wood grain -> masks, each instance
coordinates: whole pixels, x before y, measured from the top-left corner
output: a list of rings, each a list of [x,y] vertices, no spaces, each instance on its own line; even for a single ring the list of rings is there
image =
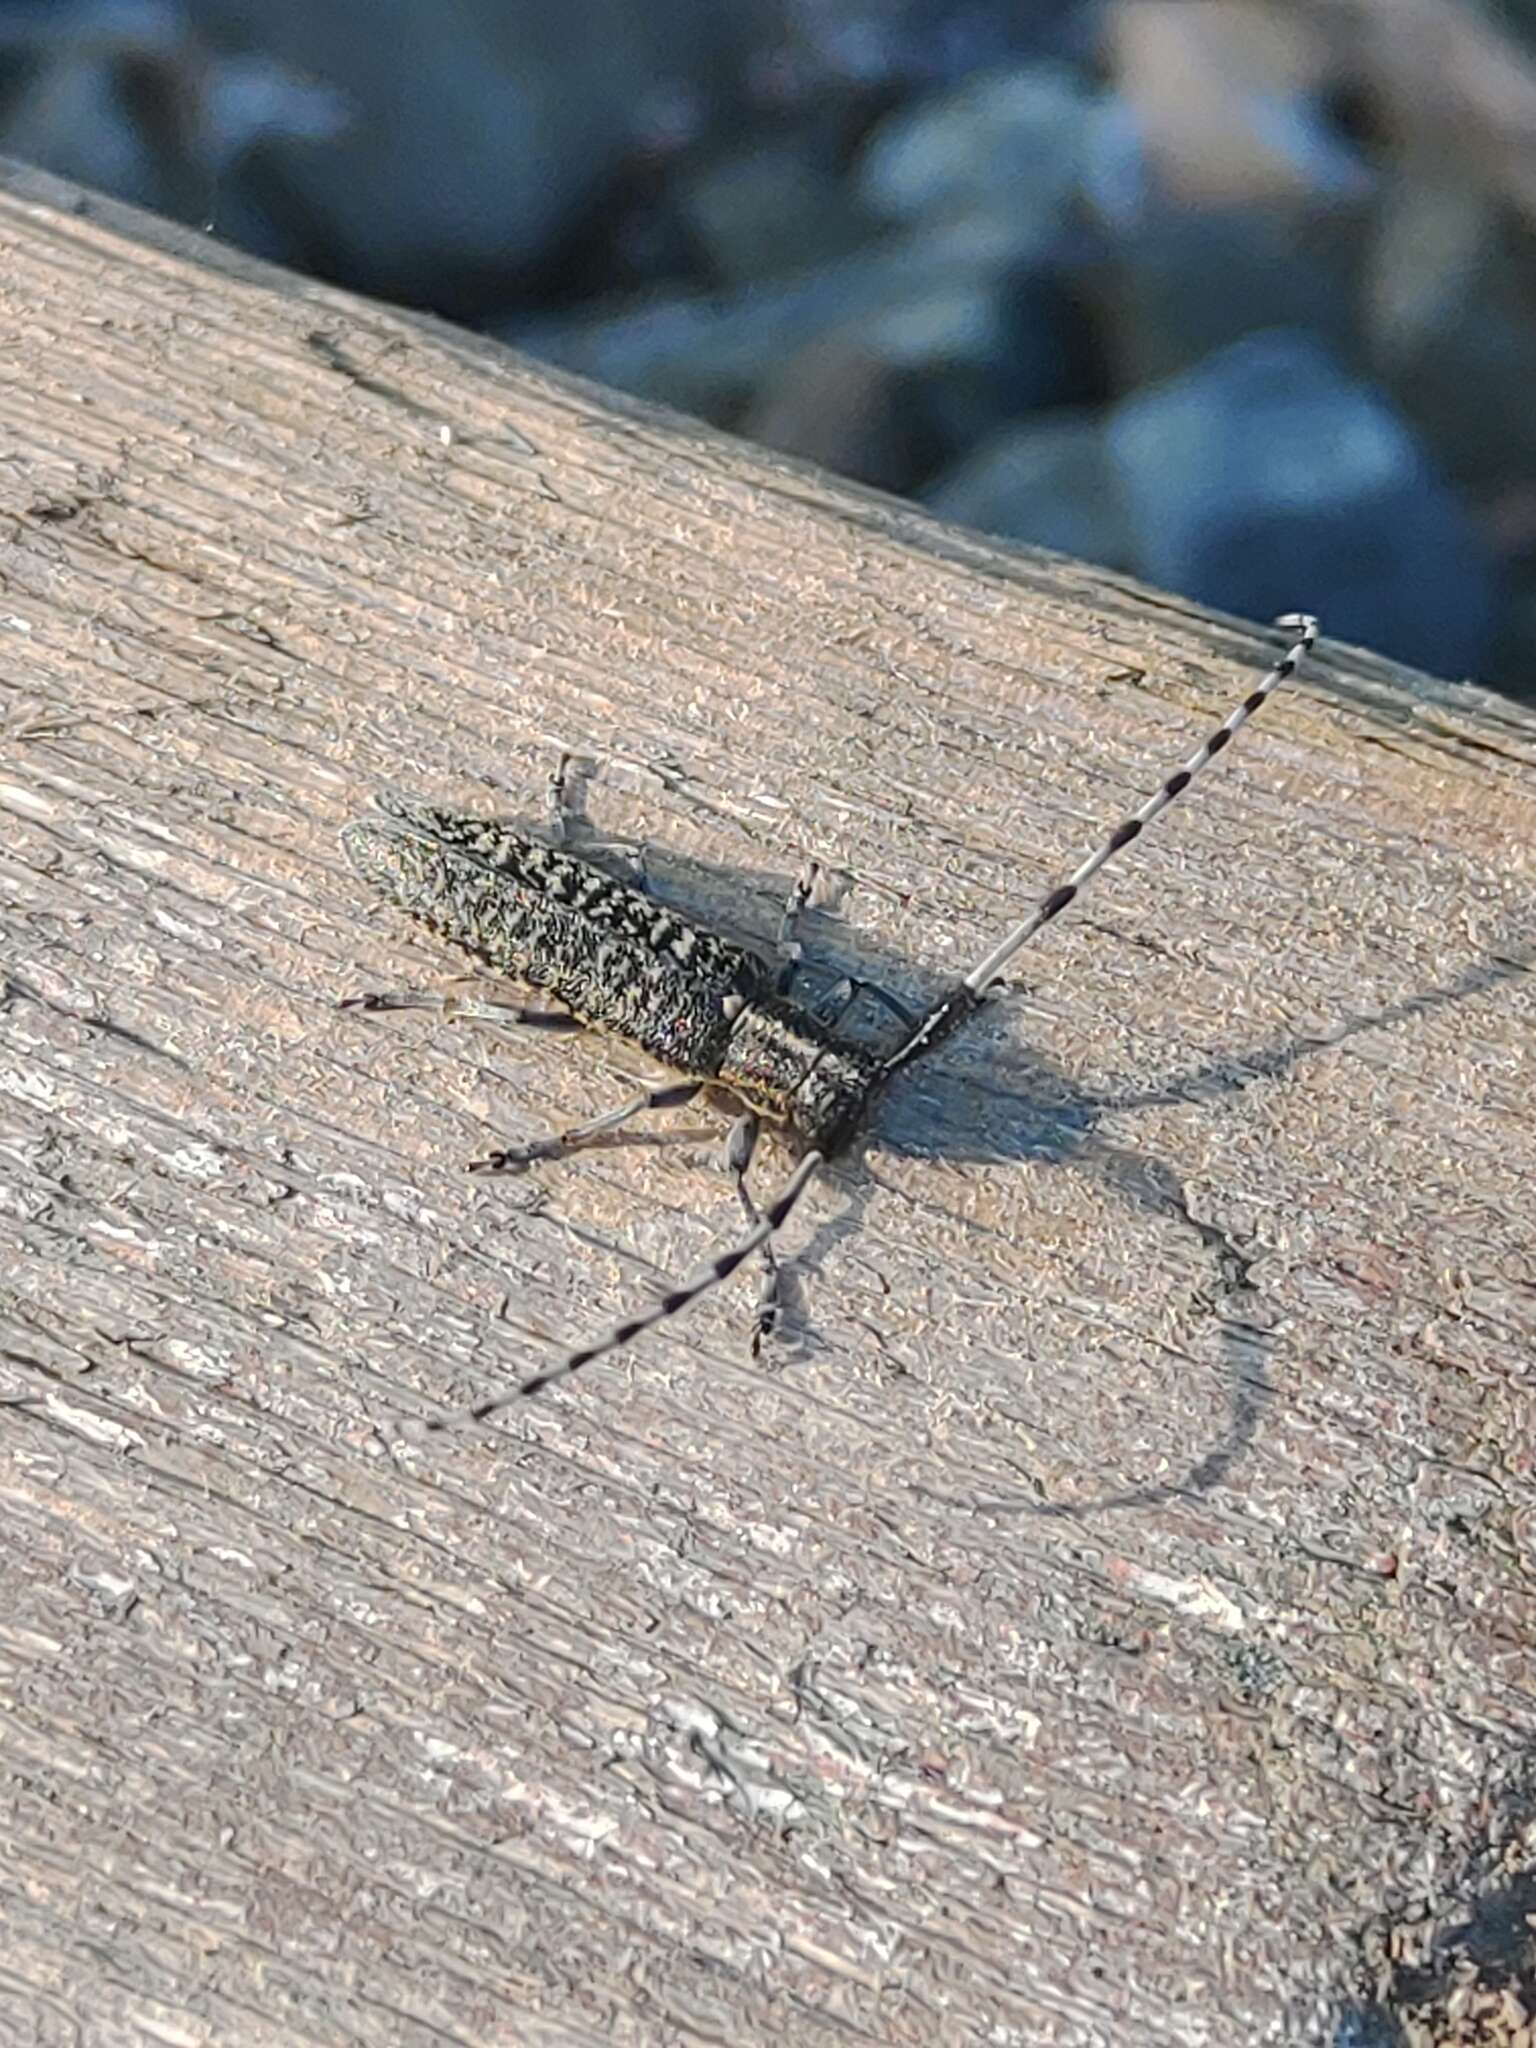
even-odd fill
[[[612,1101],[633,1069],[615,1047],[336,1012],[341,994],[460,973],[464,964],[366,898],[335,838],[382,783],[533,819],[557,749],[578,752],[593,835],[642,841],[668,900],[759,937],[807,852],[851,879],[816,924],[819,957],[920,995],[957,970],[1221,716],[1277,641],[1068,561],[996,549],[883,499],[531,366],[473,338],[321,290],[15,168],[0,185],[0,1490],[9,1542],[0,1638],[6,2037],[48,2043],[1228,2043],[1327,2037],[1357,1992],[1368,1925],[1470,1883],[1477,1848],[1512,1822],[1535,1723],[1531,926],[1536,720],[1336,647],[1020,966],[1020,992],[891,1094],[878,1128],[795,1219],[784,1341],[751,1368],[742,1287],[490,1432],[403,1448],[397,1424],[499,1386],[701,1258],[736,1221],[712,1118],[512,1183],[472,1180],[466,1159]]]

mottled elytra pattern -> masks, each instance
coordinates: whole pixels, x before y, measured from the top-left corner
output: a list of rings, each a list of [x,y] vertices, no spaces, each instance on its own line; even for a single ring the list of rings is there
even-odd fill
[[[731,1014],[771,986],[772,972],[759,957],[669,913],[641,891],[618,883],[580,859],[500,824],[419,804],[389,793],[380,800],[381,816],[345,827],[342,844],[354,866],[394,902],[443,936],[478,954],[497,973],[549,992],[582,1022],[624,1037],[678,1073],[715,1075],[730,1038]]]
[[[759,1253],[767,1265],[754,1333],[754,1352],[777,1313],[772,1242],[821,1166],[848,1143],[892,1077],[931,1050],[977,1011],[1019,950],[1068,907],[1092,877],[1180,795],[1313,649],[1319,626],[1310,615],[1290,613],[1276,622],[1298,637],[1252,692],[1160,788],[1029,912],[884,1055],[855,1042],[838,1029],[853,992],[832,1017],[790,1001],[787,989],[797,951],[790,936],[809,884],[797,880],[781,927],[779,964],[665,910],[642,890],[617,882],[584,860],[504,825],[392,796],[380,800],[381,816],[346,826],[342,842],[353,865],[390,900],[504,975],[552,994],[563,1011],[528,1013],[504,1002],[405,993],[347,998],[349,1007],[428,1007],[498,1022],[556,1026],[576,1020],[624,1038],[684,1077],[548,1140],[496,1154],[481,1167],[516,1169],[578,1149],[649,1109],[678,1106],[707,1083],[737,1097],[746,1111],[732,1131],[728,1156],[748,1228],[735,1243],[656,1301],[502,1393],[424,1428],[434,1430],[486,1417],[577,1372],[685,1309]],[[805,1149],[795,1173],[761,1212],[745,1185],[760,1120],[785,1126]],[[551,786],[563,792],[563,763]]]
[[[552,912],[567,911],[621,943],[639,946],[642,958],[669,961],[699,980],[738,986],[744,995],[757,992],[765,963],[745,949],[669,911],[642,890],[619,883],[581,859],[494,821],[453,812],[389,792],[376,801],[400,837],[412,831],[435,843],[443,855],[461,854],[478,868],[488,868]],[[531,955],[523,962],[522,977],[540,986],[539,959]],[[381,829],[375,822],[346,828],[349,845],[357,835]]]

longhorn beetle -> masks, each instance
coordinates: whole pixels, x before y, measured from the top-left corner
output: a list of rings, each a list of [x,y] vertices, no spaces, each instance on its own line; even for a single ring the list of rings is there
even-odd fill
[[[595,1028],[623,1038],[682,1076],[559,1134],[474,1162],[474,1171],[515,1170],[580,1149],[647,1111],[682,1106],[708,1087],[725,1091],[744,1106],[728,1140],[728,1160],[748,1227],[737,1241],[655,1301],[501,1393],[421,1427],[432,1430],[484,1419],[559,1382],[690,1306],[759,1252],[766,1261],[753,1338],[754,1355],[776,1316],[774,1240],[821,1166],[846,1147],[890,1080],[961,1027],[994,991],[1013,957],[1068,906],[1096,873],[1178,797],[1313,649],[1319,626],[1311,615],[1289,613],[1275,622],[1298,637],[1248,696],[1174,774],[919,1018],[879,990],[869,990],[900,1020],[902,1036],[882,1053],[839,1032],[859,985],[837,984],[838,1005],[806,1009],[788,994],[799,952],[791,933],[810,892],[808,876],[795,883],[780,924],[778,965],[665,909],[640,889],[617,882],[587,861],[501,823],[390,795],[379,798],[382,816],[347,825],[341,839],[352,865],[392,902],[509,978],[549,992],[563,1008],[533,1011],[501,1000],[409,991],[347,997],[342,1006],[378,1010],[424,1008],[496,1022],[561,1030]],[[759,1209],[745,1182],[762,1122],[784,1126],[805,1148],[795,1172],[765,1209]],[[558,842],[565,826],[563,759],[551,780]]]

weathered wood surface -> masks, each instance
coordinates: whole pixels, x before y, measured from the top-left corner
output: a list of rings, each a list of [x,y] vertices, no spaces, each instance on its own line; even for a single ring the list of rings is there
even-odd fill
[[[1266,658],[1258,637],[1073,565],[995,550],[891,504],[537,370],[477,342],[296,282],[15,170],[0,195],[0,883],[5,951],[0,1037],[0,1470],[4,1509],[4,2038],[55,2043],[1251,2042],[1326,2035],[1353,1995],[1368,1923],[1476,1883],[1478,1846],[1504,1837],[1536,1723],[1531,902],[1536,722],[1505,706],[1336,649],[1026,962],[1023,992],[906,1083],[796,1224],[786,1339],[759,1369],[742,1355],[745,1286],[492,1431],[403,1450],[391,1425],[503,1383],[701,1256],[736,1219],[707,1118],[671,1147],[621,1147],[515,1183],[471,1180],[466,1158],[614,1099],[622,1050],[335,1011],[340,993],[455,973],[461,964],[365,897],[335,837],[383,782],[534,816],[558,746],[586,756],[593,831],[648,840],[662,891],[761,934],[807,850],[855,878],[818,930],[823,956],[929,991],[1185,751]]]

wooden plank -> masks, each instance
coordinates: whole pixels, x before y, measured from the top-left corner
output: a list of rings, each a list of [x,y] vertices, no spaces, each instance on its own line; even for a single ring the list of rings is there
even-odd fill
[[[1220,2042],[1302,2038],[1354,1997],[1372,1923],[1476,1884],[1478,1849],[1514,1825],[1514,1767],[1533,1739],[1531,903],[1536,721],[1510,706],[1336,648],[1020,967],[1021,992],[912,1076],[795,1222],[785,1338],[759,1368],[743,1356],[744,1288],[491,1430],[408,1450],[389,1426],[503,1384],[704,1255],[735,1222],[711,1120],[510,1183],[469,1179],[467,1158],[612,1100],[634,1064],[617,1048],[337,1013],[341,993],[458,972],[445,951],[372,902],[338,856],[336,831],[383,783],[533,817],[558,747],[583,755],[593,831],[642,840],[669,899],[762,935],[805,852],[852,878],[816,930],[821,956],[922,994],[964,965],[1243,692],[1274,641],[1074,563],[996,549],[878,497],[537,369],[473,339],[278,274],[16,169],[0,190],[0,900],[6,951],[0,1027],[0,1477],[10,1548],[3,1619],[7,1981],[17,2038],[206,2042]]]

